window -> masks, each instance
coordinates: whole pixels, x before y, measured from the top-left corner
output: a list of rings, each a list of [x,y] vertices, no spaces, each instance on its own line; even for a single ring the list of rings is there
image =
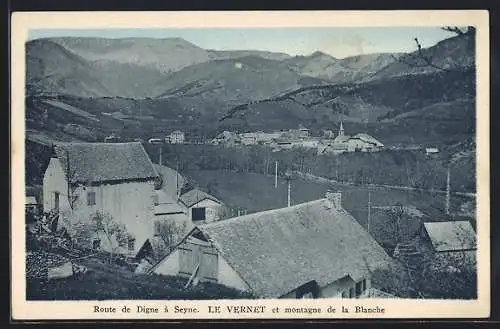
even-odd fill
[[[135,239],[134,238],[130,238],[128,241],[128,250],[130,251],[134,251],[135,241]]]
[[[55,210],[59,210],[59,192],[54,192],[54,208]]]
[[[206,218],[206,208],[204,207],[200,208],[193,208],[192,211],[192,221],[204,221]]]
[[[100,243],[101,243],[100,239],[94,239],[92,244],[92,248],[95,250],[101,249],[100,248]]]
[[[366,279],[363,279],[362,282],[362,291],[364,292],[366,289]]]
[[[362,290],[362,281],[360,281],[356,283],[355,288],[356,296],[359,296],[361,294]]]
[[[355,293],[354,288],[350,288],[349,291],[349,298],[354,298],[355,296],[354,291]]]
[[[91,191],[89,192],[87,192],[87,203],[89,206],[97,204],[96,203],[96,193]]]

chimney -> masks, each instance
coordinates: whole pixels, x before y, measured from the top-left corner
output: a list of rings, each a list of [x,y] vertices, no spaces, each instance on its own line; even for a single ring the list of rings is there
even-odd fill
[[[342,192],[340,191],[334,191],[328,190],[326,193],[326,199],[331,203],[334,208],[338,209],[342,208],[342,201],[341,203],[342,197]]]

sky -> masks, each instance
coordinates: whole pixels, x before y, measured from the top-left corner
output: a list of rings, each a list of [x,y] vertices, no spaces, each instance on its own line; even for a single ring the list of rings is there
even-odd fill
[[[330,27],[313,27],[311,28],[181,28],[153,29],[145,28],[123,29],[55,29],[29,30],[29,39],[34,39],[46,37],[93,37],[116,38],[141,37],[158,38],[168,38],[179,37],[205,49],[228,50],[240,50],[245,49],[283,52],[293,56],[300,55],[308,55],[318,50],[339,58],[362,54],[386,52],[410,52],[416,50],[415,36],[424,48],[431,46],[442,40],[453,36],[451,32],[444,31],[438,27],[358,27],[354,28]]]

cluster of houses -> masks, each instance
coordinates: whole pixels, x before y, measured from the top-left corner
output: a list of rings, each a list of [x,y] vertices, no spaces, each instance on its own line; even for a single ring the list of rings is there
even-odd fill
[[[148,143],[155,144],[160,144],[164,143],[171,144],[184,144],[185,142],[185,133],[179,130],[175,130],[165,137],[164,139],[160,138],[152,138],[148,140]]]
[[[375,240],[342,205],[342,193],[328,191],[322,199],[287,207],[224,219],[225,205],[221,200],[197,188],[181,193],[184,179],[177,171],[152,163],[140,142],[128,143],[63,143],[54,145],[51,159],[43,179],[43,209],[45,213],[58,213],[57,227],[64,227],[69,231],[83,221],[89,221],[96,212],[109,214],[113,219],[125,225],[128,233],[128,243],[118,246],[117,240],[107,239],[97,230],[78,243],[102,250],[112,250],[142,260],[147,259],[150,264],[145,270],[148,274],[185,276],[190,282],[203,281],[215,282],[265,298],[306,298],[337,297],[342,298],[395,297],[377,289],[372,282],[371,274],[374,270],[388,268],[393,260]],[[435,224],[424,226],[433,244],[454,238],[451,228]],[[173,223],[184,228],[179,237],[167,251],[162,247],[166,242],[161,228],[164,223],[170,228]],[[466,239],[475,234],[466,227]],[[27,207],[32,205],[33,200],[27,198]],[[467,245],[468,250],[474,250],[476,245]],[[437,251],[449,251],[451,248],[442,248]]]
[[[238,133],[225,131],[216,136],[210,143],[216,145],[223,145],[227,147],[255,145],[262,145],[270,147],[277,151],[295,148],[317,149],[318,155],[327,154],[338,154],[348,152],[374,152],[382,150],[385,145],[373,137],[365,133],[360,133],[350,136],[345,134],[342,121],[337,136],[330,130],[323,131],[323,136],[319,137],[311,136],[308,129],[299,124],[299,129],[293,129],[270,132],[257,131],[257,132]]]

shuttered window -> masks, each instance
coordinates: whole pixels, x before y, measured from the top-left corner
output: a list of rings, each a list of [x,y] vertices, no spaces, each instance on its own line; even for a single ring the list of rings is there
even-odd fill
[[[95,205],[96,203],[96,193],[91,191],[89,192],[87,192],[87,203],[90,207],[90,205]]]
[[[218,255],[215,253],[207,252],[203,252],[202,261],[201,268],[200,266],[201,273],[200,273],[203,278],[214,281],[217,281],[218,273]]]
[[[180,253],[179,258],[179,266],[180,264],[179,272],[180,274],[184,274],[191,275],[193,272],[197,264],[196,263],[195,255],[191,249],[184,248],[180,248],[179,251]]]

